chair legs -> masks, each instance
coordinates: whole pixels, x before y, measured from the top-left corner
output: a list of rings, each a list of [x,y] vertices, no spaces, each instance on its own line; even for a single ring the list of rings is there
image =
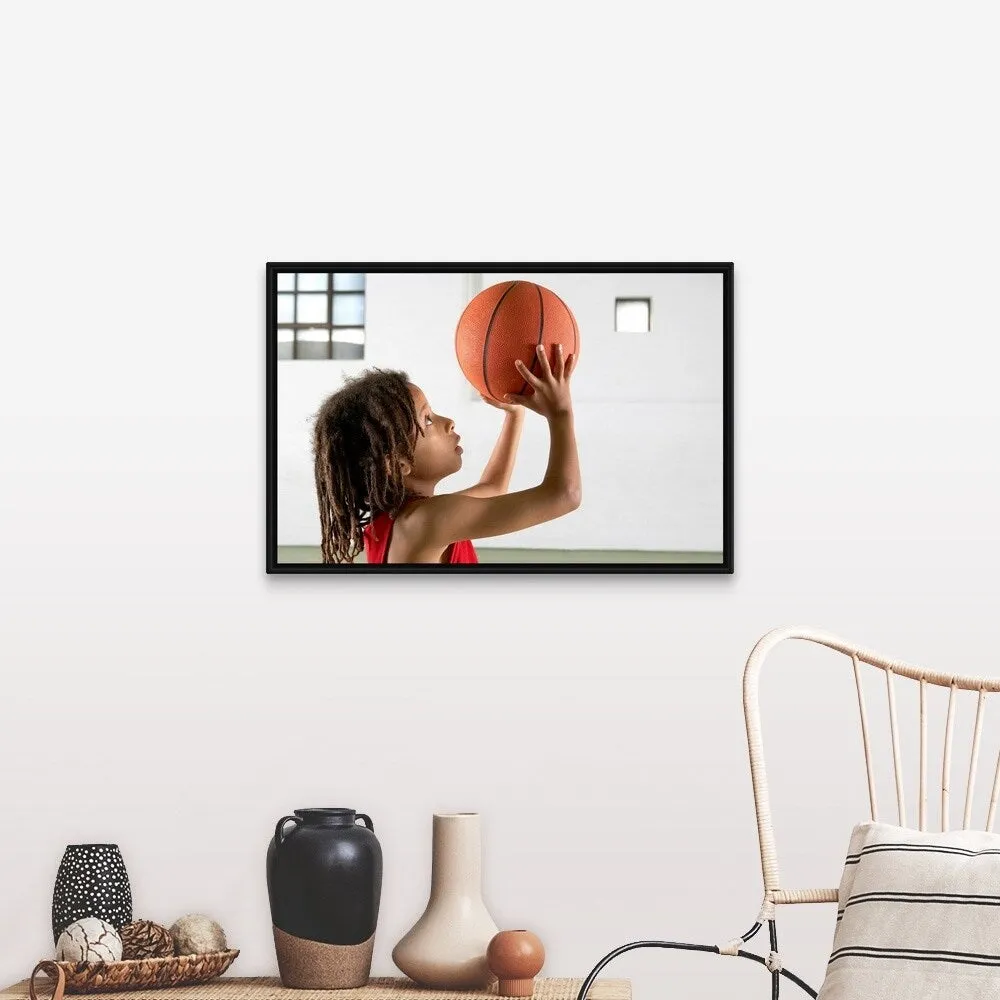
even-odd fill
[[[778,954],[778,944],[775,918],[767,919],[771,951],[767,957],[740,949],[727,950],[725,954],[754,961],[764,966],[770,971],[772,1000],[779,1000],[781,977],[785,978],[799,987],[811,998],[817,998],[817,992],[791,971],[782,967]],[[626,952],[644,948],[658,948],[671,950],[696,951],[723,955],[720,946],[656,940],[644,940],[624,944],[605,955],[587,975],[577,995],[577,1000],[587,1000],[588,993],[601,972],[610,962]],[[744,934],[734,943],[747,942],[755,936],[763,926],[759,920]]]

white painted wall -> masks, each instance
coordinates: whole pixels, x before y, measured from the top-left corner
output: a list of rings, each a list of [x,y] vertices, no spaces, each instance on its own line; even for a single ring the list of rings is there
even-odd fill
[[[233,973],[273,973],[263,854],[277,816],[311,803],[355,805],[372,813],[385,850],[386,875],[374,970],[391,973],[390,947],[421,912],[429,885],[430,815],[435,809],[479,809],[484,815],[486,897],[501,924],[533,927],[547,944],[547,975],[580,975],[612,945],[643,936],[724,942],[753,922],[761,891],[740,698],[741,667],[755,639],[774,624],[803,620],[937,668],[996,674],[1000,393],[995,292],[1000,224],[996,178],[994,33],[971,4],[938,11],[869,1],[826,9],[781,3],[643,6],[623,2],[603,11],[511,2],[500,19],[474,5],[447,7],[317,4],[278,24],[274,7],[175,4],[162,19],[144,5],[10,5],[2,38],[7,199],[0,250],[2,294],[0,560],[0,979],[21,979],[47,951],[51,884],[65,843],[118,840],[130,867],[138,913],[164,921],[192,908],[214,912],[242,952]],[[265,260],[736,260],[736,573],[733,577],[503,576],[476,578],[267,577],[264,573],[264,261]],[[849,682],[840,665],[789,652],[765,680],[763,704],[780,841],[789,882],[832,886],[867,794]],[[767,997],[760,968],[705,955],[625,957],[608,971],[633,978],[637,999]],[[819,982],[833,931],[832,907],[788,910],[781,948],[790,967]]]
[[[574,377],[574,402],[585,502],[576,512],[558,520],[490,540],[492,547],[721,551],[723,515],[722,384],[722,279],[720,274],[568,274],[554,273],[484,273],[483,287],[514,278],[533,280],[559,293],[574,311],[581,331],[581,362]],[[285,361],[278,365],[278,544],[319,545],[311,451],[312,418],[324,398],[341,384],[343,377],[371,366],[403,368],[421,386],[437,411],[454,418],[465,448],[464,470],[442,485],[442,490],[459,489],[476,481],[496,441],[503,414],[483,403],[466,382],[454,356],[454,327],[468,299],[465,274],[368,274],[366,353],[365,361]],[[549,439],[546,423],[528,413],[511,489],[527,488],[541,481],[547,464]],[[614,332],[615,297],[652,297],[652,331],[647,335]]]

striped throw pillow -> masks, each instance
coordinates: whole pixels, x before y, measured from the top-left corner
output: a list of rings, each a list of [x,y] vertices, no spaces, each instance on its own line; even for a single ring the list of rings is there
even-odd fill
[[[870,821],[854,827],[839,892],[838,915],[831,956],[819,996],[821,1000],[1000,1000],[1000,835],[975,831],[922,832]]]

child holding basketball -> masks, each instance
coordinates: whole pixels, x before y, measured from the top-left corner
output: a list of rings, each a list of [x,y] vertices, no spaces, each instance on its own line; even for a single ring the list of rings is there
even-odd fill
[[[322,533],[323,563],[351,563],[364,549],[368,563],[478,563],[472,540],[506,534],[554,519],[576,509],[581,501],[581,484],[569,383],[576,359],[572,354],[564,358],[561,344],[552,349],[552,359],[539,344],[536,374],[520,361],[514,363],[530,394],[505,396],[503,403],[482,397],[506,412],[503,429],[479,483],[455,493],[435,493],[439,483],[462,468],[462,450],[452,420],[434,413],[421,390],[403,372],[374,369],[353,378],[325,401],[317,414],[313,437],[316,485]],[[526,408],[546,418],[551,436],[546,474],[539,485],[511,493],[507,492]]]

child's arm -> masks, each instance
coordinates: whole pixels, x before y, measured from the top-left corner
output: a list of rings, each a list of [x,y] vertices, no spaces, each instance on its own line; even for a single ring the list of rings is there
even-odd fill
[[[496,444],[479,482],[473,486],[456,492],[464,496],[481,497],[493,497],[507,492],[514,465],[523,424],[524,410],[522,406],[514,404],[498,403],[482,395],[483,400],[493,406],[506,411],[504,423]]]
[[[531,396],[509,396],[508,401],[531,409],[548,419],[550,434],[549,460],[544,478],[537,487],[491,497],[475,497],[454,493],[430,497],[415,508],[405,521],[397,523],[412,540],[414,549],[432,551],[458,540],[491,537],[516,531],[557,518],[580,507],[582,490],[569,383],[575,360],[572,355],[564,361],[561,349],[555,351],[554,369],[540,346],[540,375],[536,376],[518,361],[519,371],[534,391]]]

